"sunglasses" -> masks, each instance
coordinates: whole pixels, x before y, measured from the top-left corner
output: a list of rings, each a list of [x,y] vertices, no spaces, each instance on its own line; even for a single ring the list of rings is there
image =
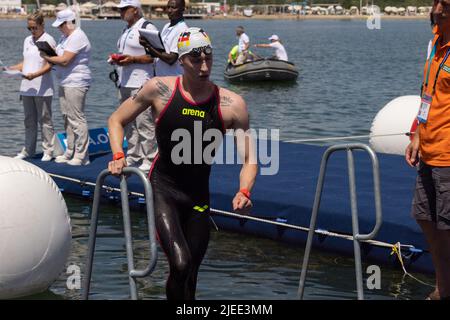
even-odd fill
[[[175,10],[179,8],[175,5],[169,5],[165,8],[170,9],[172,9]]]
[[[34,31],[38,30],[39,27],[35,26],[37,27],[28,27],[26,28],[30,31]]]
[[[210,46],[207,46],[203,47],[194,48],[187,54],[191,57],[196,58],[200,57],[202,53],[206,55],[205,56],[211,55],[212,53],[212,49]]]

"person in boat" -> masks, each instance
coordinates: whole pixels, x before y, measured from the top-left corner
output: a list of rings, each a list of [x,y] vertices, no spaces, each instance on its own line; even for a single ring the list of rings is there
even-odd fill
[[[167,13],[170,20],[163,28],[160,34],[162,41],[166,51],[162,52],[152,47],[148,41],[144,38],[140,36],[140,42],[146,49],[149,55],[155,58],[155,76],[174,76],[181,75],[183,71],[178,58],[178,49],[177,45],[180,34],[187,30],[188,27],[184,20],[185,0],[169,0],[167,3]]]
[[[135,94],[144,83],[154,75],[154,60],[151,56],[147,55],[145,49],[139,42],[139,29],[156,30],[158,29],[149,21],[143,18],[140,0],[122,0],[117,6],[120,12],[121,17],[127,24],[120,37],[117,43],[118,50],[120,55],[118,59],[113,60],[112,63],[117,64],[119,75],[118,79],[120,103],[122,103],[131,96]],[[128,144],[126,160],[129,166],[136,166],[146,173],[150,170],[151,164],[157,152],[157,148],[154,123],[151,117],[150,111],[145,112],[140,115],[126,127],[125,131]]]
[[[248,52],[250,45],[250,40],[246,33],[245,34],[244,27],[239,25],[236,29],[236,34],[238,38],[238,56],[236,60],[236,65],[242,64],[248,60],[249,56]]]
[[[230,51],[228,55],[228,66],[235,65],[238,55],[238,50],[239,46],[237,45],[235,45]]]
[[[281,41],[277,35],[273,35],[267,39],[271,40],[269,44],[255,44],[254,46],[258,48],[271,48],[275,49],[275,53],[273,57],[270,58],[284,61],[288,61],[288,57],[285,48],[281,42]]]
[[[430,298],[450,299],[450,159],[450,115],[449,111],[450,101],[450,75],[447,70],[450,66],[450,62],[448,58],[450,54],[450,0],[434,0],[431,15],[434,37],[430,54],[425,63],[421,94],[422,100],[418,115],[418,124],[413,139],[406,149],[405,154],[406,162],[413,167],[417,167],[418,174],[411,212],[423,231],[428,244],[436,274],[436,290],[430,294]]]
[[[91,45],[89,40],[85,33],[80,28],[76,26],[76,14],[70,9],[66,9],[57,13],[57,18],[52,26],[58,29],[63,34],[56,48],[56,56],[50,56],[41,51],[42,57],[50,63],[55,65],[56,78],[59,85],[59,99],[61,111],[63,117],[65,130],[67,135],[67,147],[64,154],[55,158],[55,162],[60,163],[66,163],[74,166],[87,165],[90,163],[88,150],[89,142],[88,125],[85,113],[85,106],[86,96],[92,80],[91,72],[89,66],[91,51]]]
[[[206,33],[201,28],[190,28],[179,37],[178,48],[179,59],[184,70],[183,75],[176,77],[156,77],[149,80],[135,96],[127,100],[110,116],[108,124],[113,158],[108,165],[109,172],[118,176],[126,165],[122,148],[124,127],[147,108],[151,108],[156,124],[156,134],[159,150],[149,175],[154,197],[155,221],[160,243],[168,258],[170,271],[166,286],[167,299],[195,299],[198,270],[207,248],[210,234],[210,208],[209,179],[212,160],[202,156],[198,160],[196,155],[204,155],[211,143],[203,138],[205,134],[213,134],[215,142],[214,151],[218,148],[227,129],[234,129],[238,140],[245,142],[238,144],[238,151],[244,160],[239,179],[239,187],[232,201],[232,207],[236,212],[248,213],[252,205],[250,194],[258,170],[253,152],[253,143],[249,131],[249,117],[245,101],[234,92],[217,86],[210,79],[213,57],[212,45]],[[189,137],[181,138],[182,142],[190,141],[187,147],[180,150],[180,138],[173,139],[182,132]]]
[[[15,158],[22,159],[35,156],[38,131],[38,123],[41,129],[43,155],[40,161],[49,161],[53,159],[54,155],[55,136],[52,115],[53,81],[51,75],[51,65],[40,56],[39,50],[35,43],[38,41],[46,41],[52,48],[56,48],[56,42],[52,36],[45,32],[44,25],[44,16],[39,11],[28,16],[27,21],[27,28],[32,34],[24,39],[23,54],[23,60],[19,63],[7,69],[21,71],[25,78],[21,81],[20,90],[20,96],[23,103],[25,118],[24,117],[25,133],[25,145]]]

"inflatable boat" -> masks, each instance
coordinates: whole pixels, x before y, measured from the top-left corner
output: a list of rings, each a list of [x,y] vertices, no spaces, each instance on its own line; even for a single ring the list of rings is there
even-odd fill
[[[253,61],[247,62],[243,64],[234,66],[232,65],[228,65],[224,72],[225,79],[231,82],[242,82],[265,81],[294,81],[298,78],[298,73],[297,69],[293,63],[285,61],[273,59],[261,59]]]

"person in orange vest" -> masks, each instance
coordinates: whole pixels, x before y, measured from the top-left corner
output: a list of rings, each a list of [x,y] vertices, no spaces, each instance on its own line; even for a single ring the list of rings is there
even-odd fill
[[[450,142],[450,62],[449,58],[450,52],[450,0],[434,0],[431,15],[434,37],[429,55],[425,64],[421,95],[421,104],[417,118],[419,123],[413,139],[406,149],[405,154],[406,161],[409,165],[418,169],[418,173],[411,213],[422,229],[428,243],[436,274],[436,290],[430,294],[429,299],[450,299]]]

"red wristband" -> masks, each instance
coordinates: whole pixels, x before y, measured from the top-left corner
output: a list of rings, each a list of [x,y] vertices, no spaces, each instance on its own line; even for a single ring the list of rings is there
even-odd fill
[[[250,199],[251,194],[248,189],[244,188],[242,189],[240,189],[239,192],[243,194],[246,198]]]
[[[114,162],[115,160],[119,160],[125,157],[125,154],[122,152],[118,152],[113,155],[113,157]]]

